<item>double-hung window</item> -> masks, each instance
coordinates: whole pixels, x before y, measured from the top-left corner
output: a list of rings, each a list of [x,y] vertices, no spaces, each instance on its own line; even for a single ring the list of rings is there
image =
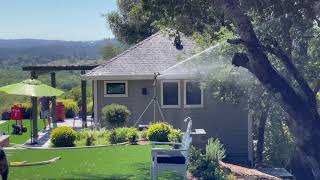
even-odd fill
[[[128,82],[126,81],[105,81],[104,84],[104,96],[107,97],[128,97]]]
[[[179,108],[180,106],[180,81],[178,80],[164,80],[166,81],[161,81],[161,104],[163,108]]]
[[[190,108],[195,107],[203,107],[203,90],[200,85],[200,82],[194,81],[184,81],[184,107]]]

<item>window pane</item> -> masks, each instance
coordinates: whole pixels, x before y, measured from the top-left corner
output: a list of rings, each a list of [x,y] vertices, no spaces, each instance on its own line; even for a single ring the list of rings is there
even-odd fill
[[[107,94],[125,94],[125,83],[107,83]]]
[[[200,105],[201,103],[201,92],[200,83],[198,82],[186,82],[186,104],[189,105]]]
[[[178,83],[176,82],[164,82],[163,85],[163,105],[178,105]]]

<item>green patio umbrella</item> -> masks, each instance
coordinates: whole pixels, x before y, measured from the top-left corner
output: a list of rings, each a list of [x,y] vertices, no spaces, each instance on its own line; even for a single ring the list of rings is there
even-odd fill
[[[33,113],[32,120],[31,143],[37,143],[38,138],[37,121],[37,97],[50,96],[59,96],[63,94],[64,92],[60,90],[47,85],[42,83],[41,81],[34,79],[28,79],[19,83],[8,85],[1,87],[0,88],[0,92],[3,92],[9,94],[20,95],[31,96],[32,108],[32,115]]]
[[[41,81],[34,79],[28,79],[19,83],[8,85],[1,87],[0,86],[0,91],[8,94],[21,95],[36,97],[51,96],[59,96],[63,94],[64,92],[60,90],[47,85],[42,83]]]

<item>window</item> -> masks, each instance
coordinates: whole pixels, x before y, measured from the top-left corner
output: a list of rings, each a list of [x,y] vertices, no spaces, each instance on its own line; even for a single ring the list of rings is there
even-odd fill
[[[200,82],[190,81],[185,81],[184,86],[184,107],[203,107],[203,91],[200,86]]]
[[[104,96],[107,97],[128,97],[128,85],[127,81],[105,81],[104,86]]]
[[[180,82],[175,80],[166,81],[162,81],[161,84],[161,103],[162,107],[167,108],[176,108],[180,107]]]

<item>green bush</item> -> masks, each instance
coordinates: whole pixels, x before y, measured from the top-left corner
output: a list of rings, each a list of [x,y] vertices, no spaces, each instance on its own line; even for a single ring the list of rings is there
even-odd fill
[[[147,136],[148,140],[153,141],[164,142],[168,142],[168,136],[170,133],[172,129],[172,128],[169,124],[165,123],[155,123],[150,126],[147,131]]]
[[[145,130],[141,131],[140,132],[140,138],[144,140],[148,140],[147,137],[147,131]]]
[[[172,129],[169,135],[168,136],[168,140],[171,142],[181,142],[182,138],[182,133],[180,129]]]
[[[125,142],[128,140],[128,135],[127,137],[130,128],[117,128],[113,130],[110,135],[109,140],[110,143],[113,144]]]
[[[172,129],[169,135],[168,136],[168,140],[171,142],[176,142],[180,143],[182,139],[182,134],[180,129]],[[175,145],[173,146],[175,149],[179,148],[179,145]]]
[[[220,142],[219,139],[210,138],[206,146],[206,158],[213,161],[219,161],[225,158],[225,150],[223,146]]]
[[[112,104],[104,107],[103,107],[102,111],[102,115],[103,121],[102,125],[105,126],[109,123],[113,126],[116,127],[123,126],[127,120],[131,113],[126,106],[118,104]]]
[[[210,138],[206,147],[206,156],[202,155],[201,150],[197,149],[195,149],[192,145],[189,152],[189,154],[188,171],[195,177],[205,180],[220,180],[231,179],[234,177],[230,174],[227,174],[220,168],[219,161],[220,160],[225,157],[224,153],[225,151],[223,147],[220,143],[219,140],[215,140],[211,138]]]
[[[83,129],[77,132],[77,136],[75,144],[79,146],[85,146],[100,145],[109,144],[109,142],[108,140],[111,133],[109,130],[103,128],[99,130],[93,130],[86,128],[87,129]]]
[[[134,128],[130,128],[127,133],[127,138],[130,144],[137,144],[139,136],[138,131]]]
[[[50,139],[54,146],[57,147],[69,147],[74,146],[74,143],[76,139],[76,133],[73,129],[69,127],[66,127],[62,126],[64,127],[59,127],[54,129],[51,133],[50,135]]]

